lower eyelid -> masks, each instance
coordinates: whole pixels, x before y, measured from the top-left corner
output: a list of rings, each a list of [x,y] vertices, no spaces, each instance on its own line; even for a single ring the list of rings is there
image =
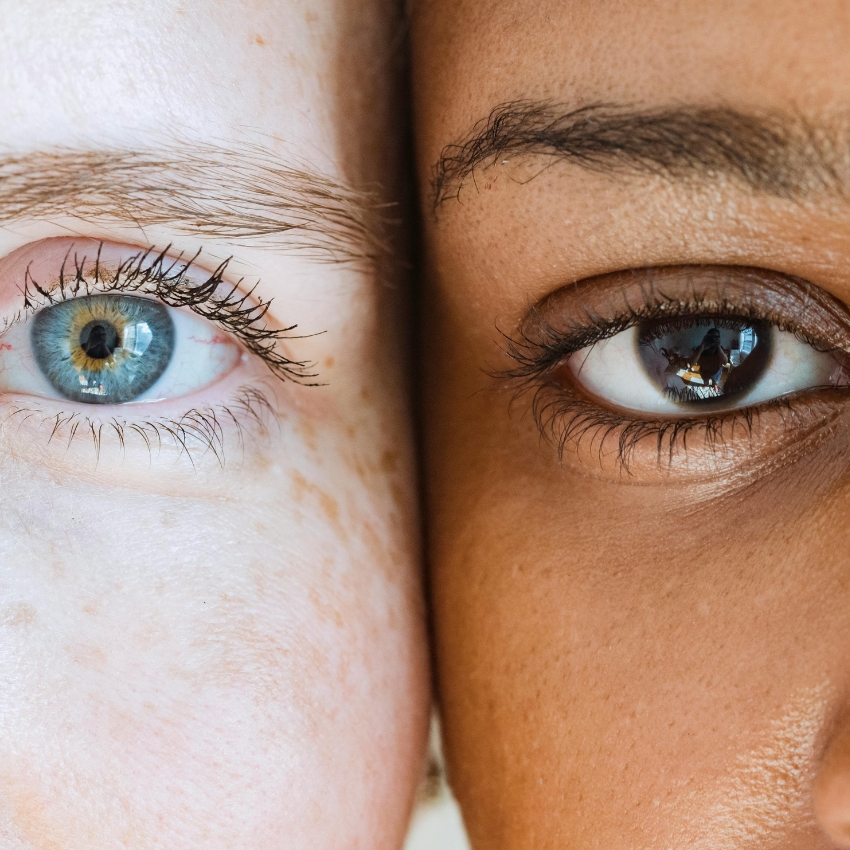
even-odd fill
[[[801,453],[810,440],[828,437],[836,421],[844,417],[850,420],[850,386],[814,390],[751,407],[728,411],[711,417],[664,419],[641,418],[608,409],[553,381],[537,388],[532,405],[537,426],[557,452],[561,464],[578,463],[593,474],[619,482],[643,484],[722,479],[727,480],[730,473],[752,472],[791,452]]]
[[[131,486],[157,492],[166,484],[157,471],[167,475],[169,484],[173,473],[189,474],[190,488],[186,495],[197,496],[190,479],[203,470],[219,472],[235,464],[239,467],[254,456],[265,456],[266,441],[281,436],[282,404],[288,390],[255,367],[246,375],[237,370],[218,386],[214,397],[208,393],[171,401],[166,404],[132,404],[117,406],[66,404],[59,406],[46,399],[12,395],[0,399],[0,465],[33,463],[33,475],[46,468],[75,477],[97,476],[107,486]]]

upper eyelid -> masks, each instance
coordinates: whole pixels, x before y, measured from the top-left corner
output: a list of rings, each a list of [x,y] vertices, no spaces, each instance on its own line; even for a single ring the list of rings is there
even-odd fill
[[[93,251],[74,250],[76,243],[72,240],[60,266],[52,273],[50,281],[39,282],[31,273],[32,262],[25,267],[23,284],[19,286],[24,306],[6,319],[3,330],[28,317],[38,309],[70,298],[102,293],[149,295],[172,307],[186,307],[201,317],[217,324],[264,361],[278,377],[309,385],[315,376],[309,362],[291,359],[281,352],[279,342],[299,338],[291,333],[297,326],[273,328],[265,320],[271,301],[252,297],[255,286],[245,290],[240,288],[241,282],[224,282],[229,260],[222,261],[211,273],[196,265],[200,250],[187,260],[182,253],[170,254],[170,246],[164,250],[124,247],[118,244],[80,240],[84,245],[97,246]],[[108,243],[110,256],[120,258],[109,261],[100,255]],[[37,249],[38,242],[20,249],[24,252]]]
[[[850,350],[850,311],[839,301],[809,281],[763,269],[729,266],[687,267],[687,266],[629,270],[584,280],[558,290],[533,307],[518,328],[522,345],[545,344],[551,346],[557,338],[562,357],[650,318],[692,315],[699,312],[759,319],[794,333],[807,342],[822,350]]]

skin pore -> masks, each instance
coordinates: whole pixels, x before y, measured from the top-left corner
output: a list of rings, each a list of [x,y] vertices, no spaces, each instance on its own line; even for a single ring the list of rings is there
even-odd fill
[[[385,204],[398,198],[399,135],[395,107],[394,6],[380,2],[154,2],[143,3],[37,2],[7,6],[2,20],[0,180],[0,344],[0,845],[5,850],[127,848],[343,848],[396,849],[403,839],[422,762],[429,704],[402,338],[402,282],[391,254],[397,246]],[[121,351],[145,351],[163,320],[153,301],[168,307],[177,346],[168,372],[138,402],[91,404],[61,396],[35,364],[30,326],[39,310],[54,310],[44,338],[60,340],[65,315],[78,337],[96,327],[87,349],[92,378],[73,385],[108,402],[98,376],[116,344],[111,329],[139,314]],[[68,370],[48,349],[42,358]]]
[[[843,360],[850,321],[848,136],[850,6],[842,2],[506,2],[430,0],[417,6],[412,34],[418,170],[425,231],[426,291],[426,461],[437,678],[450,777],[476,850],[579,847],[809,850],[850,846],[848,527],[848,392]],[[779,350],[787,352],[782,402],[722,400],[665,414],[661,395],[636,394],[635,344],[593,384],[572,359],[612,350],[616,333],[685,334],[692,316],[707,317],[680,350],[685,372],[709,325],[737,335],[749,320],[774,353],[759,364],[769,378]]]

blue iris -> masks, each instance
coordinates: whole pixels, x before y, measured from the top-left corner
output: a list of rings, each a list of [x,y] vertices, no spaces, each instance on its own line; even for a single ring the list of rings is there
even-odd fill
[[[175,343],[175,330],[168,308],[153,300],[123,295],[95,295],[72,299],[44,308],[34,315],[32,322],[31,341],[36,361],[45,376],[56,390],[68,399],[85,403],[116,404],[132,401],[154,385],[165,370],[173,354]]]

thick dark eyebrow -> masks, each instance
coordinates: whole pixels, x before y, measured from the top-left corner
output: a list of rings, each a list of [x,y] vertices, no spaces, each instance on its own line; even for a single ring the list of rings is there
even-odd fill
[[[293,166],[262,145],[173,144],[151,150],[110,149],[94,150],[57,150],[0,156],[0,227],[29,218],[73,218],[85,221],[167,226],[180,233],[300,251],[319,261],[347,263],[378,260],[387,253],[385,207],[377,191],[356,190],[341,181],[307,167]]]
[[[656,175],[675,180],[695,179],[702,180],[732,179],[759,192],[787,198],[806,197],[817,191],[844,192],[847,183],[846,164],[850,147],[845,125],[812,125],[799,115],[750,114],[723,107],[678,106],[646,109],[614,104],[595,104],[572,110],[554,102],[515,101],[499,105],[461,140],[445,147],[434,169],[433,188],[435,207],[452,197],[458,197],[465,181],[479,170],[519,157],[544,156],[552,162],[568,162],[594,172],[613,176]]]

